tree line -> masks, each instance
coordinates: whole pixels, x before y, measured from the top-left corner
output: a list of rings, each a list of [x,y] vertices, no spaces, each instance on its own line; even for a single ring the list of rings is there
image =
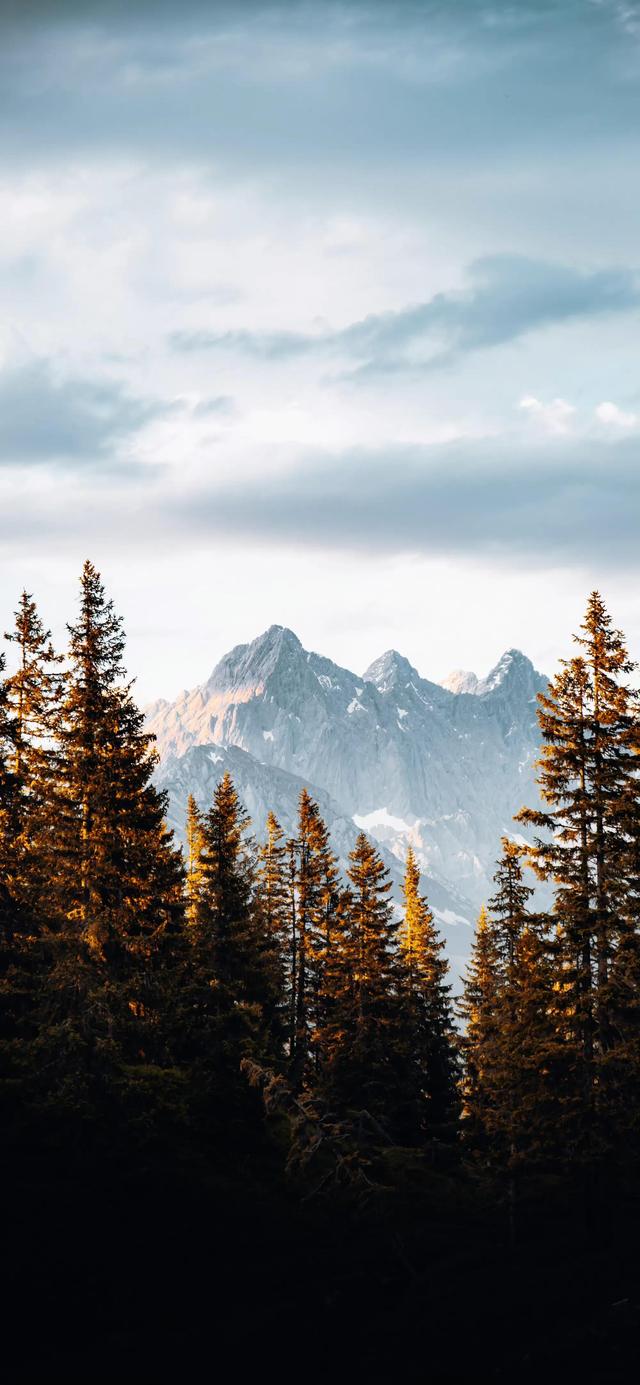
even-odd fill
[[[365,1176],[362,1150],[412,1148],[427,1160],[511,1180],[527,1172],[597,1168],[609,1160],[637,1164],[640,1066],[640,818],[638,798],[639,706],[626,647],[596,592],[590,598],[577,649],[540,699],[542,806],[519,814],[538,834],[532,846],[504,837],[493,896],[481,913],[461,999],[454,1004],[443,947],[412,850],[407,856],[401,909],[392,902],[390,876],[373,843],[360,833],[343,879],[317,804],[302,791],[295,837],[287,838],[273,812],[258,843],[228,774],[205,809],[189,799],[184,854],[165,825],[166,797],[154,786],[155,753],[123,667],[124,629],[93,565],[86,563],[66,660],[56,652],[31,595],[23,592],[9,639],[15,649],[11,672],[0,662],[0,1096],[8,1132],[54,1125],[147,1138],[172,1129],[204,1142],[248,1142],[264,1107],[285,1130],[289,1158],[308,1163],[321,1147],[326,1178]],[[536,912],[522,866],[527,863],[555,888],[553,908]]]

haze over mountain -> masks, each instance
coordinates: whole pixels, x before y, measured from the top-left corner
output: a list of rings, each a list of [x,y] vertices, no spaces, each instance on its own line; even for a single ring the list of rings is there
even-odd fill
[[[182,833],[188,794],[207,805],[220,776],[229,768],[260,836],[269,807],[274,809],[287,833],[293,830],[299,791],[306,784],[319,802],[343,864],[360,827],[380,842],[397,882],[408,842],[412,844],[426,878],[425,884],[455,957],[464,957],[469,946],[466,927],[489,893],[501,835],[518,832],[512,817],[521,805],[538,800],[533,768],[538,746],[536,695],[547,683],[521,651],[509,649],[484,680],[473,674],[456,674],[443,686],[425,679],[398,651],[388,650],[360,676],[305,648],[291,630],[275,624],[251,643],[234,647],[217,665],[206,682],[171,702],[160,700],[147,709],[147,726],[156,736],[161,760],[158,781],[169,790],[171,823]]]

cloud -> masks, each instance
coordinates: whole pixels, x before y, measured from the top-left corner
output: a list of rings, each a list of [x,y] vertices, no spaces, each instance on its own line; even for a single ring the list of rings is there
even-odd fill
[[[614,567],[638,568],[637,515],[640,511],[640,469],[637,444],[632,438],[609,442],[586,438],[519,446],[516,440],[465,440],[452,444],[374,451],[354,450],[339,456],[309,454],[301,467],[269,480],[268,484],[225,488],[178,509],[177,524],[271,542],[387,553],[452,554],[508,561],[569,565],[593,563]]]
[[[310,334],[288,331],[174,331],[170,343],[180,351],[225,351],[265,361],[279,361],[312,353],[330,354],[357,362],[355,374],[426,370],[452,363],[464,355],[515,341],[533,331],[579,319],[625,312],[640,304],[640,281],[633,271],[622,268],[608,268],[590,272],[515,255],[493,255],[474,260],[467,272],[467,287],[458,292],[440,292],[425,302],[399,310],[370,315],[340,330]]]
[[[595,571],[638,570],[637,517],[640,507],[640,471],[637,442],[632,438],[604,440],[595,436],[524,443],[515,438],[468,439],[449,444],[372,450],[356,449],[337,455],[307,450],[289,470],[249,480],[242,474],[231,483],[183,484],[178,491],[160,475],[144,481],[134,478],[126,506],[112,488],[105,490],[96,507],[94,490],[75,491],[72,498],[41,506],[37,498],[20,517],[24,536],[72,539],[73,533],[104,541],[178,551],[208,548],[213,540],[233,544],[248,555],[258,547],[314,549],[372,556],[417,555],[535,567],[584,567]],[[10,539],[17,519],[6,505],[0,517],[0,534]]]
[[[603,401],[595,410],[597,419],[602,423],[618,429],[626,430],[634,428],[640,423],[640,418],[637,414],[622,410],[616,405],[609,401]]]
[[[572,421],[576,412],[575,407],[562,398],[556,398],[548,404],[544,404],[534,396],[528,395],[520,400],[519,407],[528,413],[531,418],[538,422],[551,434],[564,435],[570,431]]]
[[[134,150],[170,162],[192,156],[212,166],[267,170],[286,162],[316,179],[319,164],[357,169],[421,159],[420,171],[474,162],[478,151],[510,150],[514,158],[542,145],[566,175],[566,151],[577,144],[593,157],[593,133],[632,131],[637,112],[632,84],[617,84],[610,56],[628,42],[613,14],[577,0],[468,1],[445,7],[440,0],[351,0],[322,3],[189,0],[177,7],[171,0],[58,0],[3,0],[0,54],[6,160],[34,150],[40,160],[58,152]],[[593,103],[594,89],[607,97]]]
[[[105,379],[70,378],[58,379],[48,361],[38,360],[0,371],[0,465],[39,464],[52,461],[83,467],[111,465],[117,450],[128,437],[167,411],[171,406],[134,397],[119,383]]]
[[[279,361],[300,356],[331,345],[338,334],[325,334],[314,336],[285,331],[253,331],[248,328],[220,332],[203,330],[177,330],[170,335],[170,344],[180,352],[191,352],[225,350],[262,361]]]
[[[208,416],[212,415],[227,416],[232,416],[236,411],[236,406],[234,398],[228,395],[218,395],[200,399],[198,403],[194,406],[193,412],[195,416]]]

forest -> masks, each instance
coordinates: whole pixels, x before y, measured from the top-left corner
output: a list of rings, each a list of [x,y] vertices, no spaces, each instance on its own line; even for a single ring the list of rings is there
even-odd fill
[[[93,564],[85,563],[66,653],[57,652],[32,596],[23,591],[0,663],[0,1011],[4,1352],[11,1382],[212,1379],[229,1350],[239,1370],[275,1368],[284,1373],[410,1370],[424,1380],[627,1379],[640,1328],[638,1171],[640,1166],[640,708],[633,660],[596,591],[559,671],[539,699],[541,803],[523,807],[510,835],[497,842],[494,892],[480,913],[462,992],[454,997],[444,947],[411,849],[406,859],[402,904],[393,901],[388,872],[373,842],[360,833],[344,879],[316,802],[302,792],[296,836],[288,840],[273,813],[259,841],[228,774],[206,807],[190,800],[184,852],[165,825],[166,801],[154,784],[156,756],[125,667],[124,628]],[[552,905],[536,906],[535,880],[546,882]]]

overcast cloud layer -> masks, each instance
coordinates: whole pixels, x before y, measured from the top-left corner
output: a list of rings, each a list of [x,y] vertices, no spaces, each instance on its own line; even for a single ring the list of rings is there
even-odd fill
[[[168,694],[201,678],[224,649],[275,621],[293,625],[306,642],[359,669],[392,643],[432,678],[461,663],[485,670],[506,645],[520,644],[546,669],[565,651],[589,587],[599,585],[640,656],[639,446],[640,5],[606,0],[441,3],[167,4],[42,2],[2,7],[0,47],[0,618],[6,626],[20,586],[33,588],[58,635],[73,605],[75,573],[90,552],[127,618],[142,695]]]

